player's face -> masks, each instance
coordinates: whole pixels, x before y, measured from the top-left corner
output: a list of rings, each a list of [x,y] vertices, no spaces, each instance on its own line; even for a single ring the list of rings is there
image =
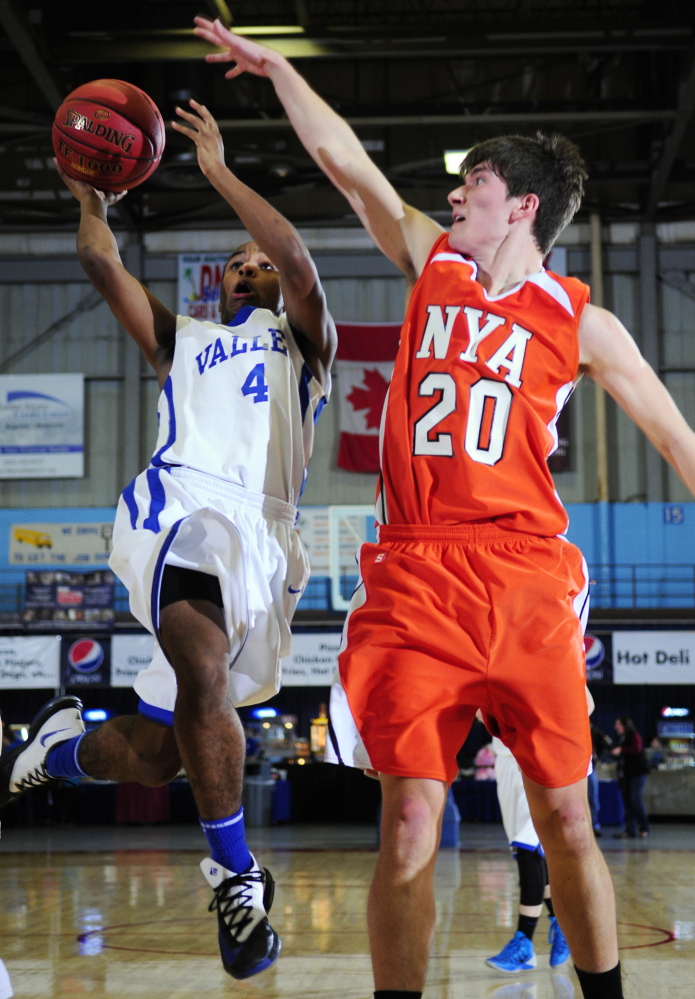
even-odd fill
[[[247,243],[231,256],[226,265],[223,277],[220,301],[221,320],[225,324],[231,320],[244,304],[268,309],[276,314],[280,311],[282,300],[278,270],[255,243]]]
[[[509,234],[509,221],[514,199],[509,199],[507,185],[492,169],[488,164],[483,163],[476,166],[467,174],[462,184],[448,195],[448,200],[452,208],[452,224],[449,245],[460,252],[471,254],[486,248],[496,248]]]

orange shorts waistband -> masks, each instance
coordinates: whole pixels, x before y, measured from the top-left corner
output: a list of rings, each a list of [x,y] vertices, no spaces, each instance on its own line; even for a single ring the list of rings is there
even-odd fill
[[[443,542],[457,544],[476,544],[488,542],[524,542],[546,540],[545,536],[500,528],[493,521],[470,524],[444,525],[377,524],[377,542]]]

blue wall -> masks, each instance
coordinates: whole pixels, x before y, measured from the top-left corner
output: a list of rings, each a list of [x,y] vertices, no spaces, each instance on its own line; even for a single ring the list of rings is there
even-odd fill
[[[593,606],[677,606],[695,606],[695,504],[567,504],[570,521],[568,538],[582,550],[596,582],[592,589]],[[8,564],[10,529],[13,523],[70,522],[108,522],[114,519],[115,508],[77,508],[40,508],[0,510],[0,577],[4,583],[23,583],[25,568]],[[329,609],[329,588],[327,579],[313,577],[300,605],[304,609]],[[604,577],[600,568],[603,562],[620,567]],[[60,568],[85,570],[86,566],[77,565]],[[46,568],[58,567],[45,563]]]

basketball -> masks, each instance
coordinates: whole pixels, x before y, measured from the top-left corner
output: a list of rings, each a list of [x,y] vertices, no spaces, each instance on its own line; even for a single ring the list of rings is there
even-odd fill
[[[70,93],[59,107],[52,127],[52,141],[58,163],[71,178],[84,181],[99,189],[116,193],[133,188],[147,179],[159,164],[165,145],[164,123],[158,108],[148,95],[132,84],[114,79],[103,79],[84,84]]]

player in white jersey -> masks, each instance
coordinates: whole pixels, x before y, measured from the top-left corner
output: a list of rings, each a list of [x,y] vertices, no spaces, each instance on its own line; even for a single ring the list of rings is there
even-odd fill
[[[173,128],[195,141],[201,171],[238,214],[253,239],[233,251],[222,274],[220,325],[175,316],[124,268],[107,221],[107,208],[120,199],[59,173],[82,207],[77,252],[87,274],[156,372],[161,386],[159,439],[149,467],[126,488],[118,505],[111,565],[129,588],[132,613],[156,636],[154,660],[135,680],[140,702],[137,716],[116,718],[84,736],[75,699],[63,698],[46,707],[33,726],[27,744],[0,768],[0,803],[29,786],[78,775],[155,785],[169,782],[184,764],[212,853],[200,866],[215,894],[210,908],[218,911],[218,936],[224,968],[235,978],[246,978],[268,968],[278,957],[281,941],[266,919],[275,887],[269,873],[257,865],[246,844],[241,804],[245,738],[235,707],[270,697],[279,687],[279,658],[289,651],[289,623],[308,576],[307,560],[294,525],[312,446],[314,422],[328,396],[336,338],[316,269],[295,228],[227,169],[218,126],[206,108],[191,100],[191,111],[178,108]]]
[[[532,821],[520,769],[511,752],[500,739],[493,737],[492,748],[495,754],[495,777],[497,784],[497,794],[506,836],[518,866],[520,894],[518,925],[516,932],[500,953],[488,959],[486,963],[497,970],[512,973],[535,968],[537,961],[533,946],[533,935],[545,901],[549,912],[550,967],[555,968],[565,963],[570,957],[569,947],[555,916],[550,895],[547,867],[540,841]]]

